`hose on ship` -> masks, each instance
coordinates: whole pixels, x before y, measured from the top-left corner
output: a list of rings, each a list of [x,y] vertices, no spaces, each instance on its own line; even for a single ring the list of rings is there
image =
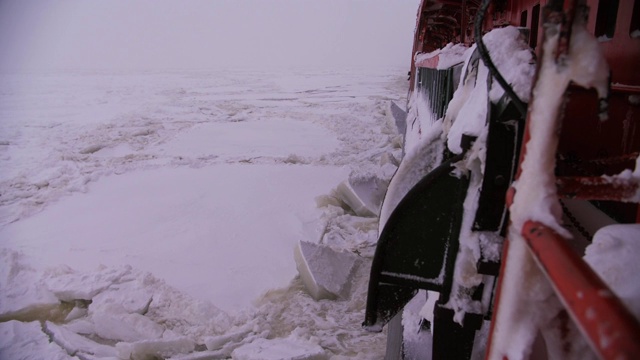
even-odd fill
[[[478,10],[474,24],[474,34],[478,51],[484,64],[489,70],[492,75],[504,90],[507,95],[511,98],[516,108],[520,113],[522,117],[526,117],[527,106],[517,95],[511,86],[506,81],[493,62],[487,49],[482,40],[482,25],[489,5],[492,0],[483,0]]]

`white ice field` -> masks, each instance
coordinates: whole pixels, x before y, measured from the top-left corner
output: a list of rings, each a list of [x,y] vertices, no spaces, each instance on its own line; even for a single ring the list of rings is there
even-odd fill
[[[344,180],[376,177],[389,180],[401,147],[389,109],[390,99],[403,105],[407,87],[405,68],[375,71],[352,70],[304,72],[89,72],[13,73],[0,75],[0,354],[9,359],[56,359],[144,358],[150,356],[180,359],[245,359],[380,358],[384,352],[384,335],[362,331],[368,266],[377,234],[377,219],[355,216],[331,192]],[[321,242],[334,248],[359,254],[363,260],[349,293],[339,300],[313,300],[299,280],[292,252],[299,240]]]

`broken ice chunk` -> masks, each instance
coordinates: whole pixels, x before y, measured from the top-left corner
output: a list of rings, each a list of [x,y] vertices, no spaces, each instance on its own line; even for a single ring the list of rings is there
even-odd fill
[[[321,210],[315,209],[312,211],[298,214],[298,217],[302,224],[302,231],[304,238],[311,242],[318,243],[320,242],[327,229],[328,220],[322,216]]]
[[[55,297],[53,293],[44,288],[39,284],[40,276],[34,269],[25,263],[21,254],[10,250],[5,249],[0,252],[0,263],[4,264],[0,268],[0,320],[34,318],[38,317],[38,314],[45,315],[59,308],[59,300]]]
[[[294,256],[299,274],[305,286],[313,298],[317,300],[322,299],[328,299],[343,298],[347,296],[359,260],[357,256],[348,252],[338,252],[326,246],[300,241],[294,252]]]
[[[54,276],[46,280],[47,287],[62,301],[71,301],[79,299],[87,300],[91,300],[94,296],[103,291],[113,284],[118,282],[126,275],[131,273],[131,266],[125,266],[120,268],[112,268],[101,270],[91,273],[77,273],[73,272]]]
[[[147,312],[153,296],[139,283],[135,281],[131,281],[121,284],[119,284],[108,289],[95,296],[89,308],[90,311],[95,311],[100,308],[109,304],[121,304],[127,313],[134,313],[143,314]]]
[[[140,360],[155,358],[166,358],[180,354],[186,354],[192,352],[195,348],[195,344],[192,340],[185,337],[166,340],[168,339],[143,340],[131,343],[127,343],[123,342],[116,344],[117,353],[119,358],[123,359]]]
[[[292,336],[282,339],[258,339],[248,344],[242,346],[233,351],[232,358],[236,360],[324,360],[328,358],[325,352],[320,346],[308,340],[302,339],[296,336]]]
[[[208,350],[218,350],[223,348],[227,344],[231,342],[239,342],[249,334],[252,330],[242,330],[233,332],[218,336],[208,337],[204,339],[205,344]]]
[[[386,186],[382,180],[375,177],[359,179],[352,178],[344,181],[338,185],[336,192],[340,199],[344,201],[358,216],[369,217],[377,217],[380,210],[380,206],[386,190]]]
[[[65,323],[85,317],[87,315],[88,311],[86,307],[83,307],[75,306],[67,315],[64,320]]]
[[[71,358],[66,351],[56,344],[50,342],[48,336],[43,332],[39,322],[32,322],[26,323],[13,320],[6,322],[0,323],[0,359],[37,359],[60,360],[79,359],[75,357]]]
[[[148,339],[157,339],[162,337],[164,331],[163,327],[144,316],[136,313],[128,313],[121,305],[113,304],[109,304],[100,308],[99,311],[91,313],[91,319],[94,325],[94,330],[97,336],[107,339],[132,342]]]
[[[47,334],[49,334],[54,342],[66,350],[69,354],[74,355],[79,352],[86,354],[94,355],[98,357],[116,357],[116,349],[113,347],[97,343],[81,335],[75,333],[62,326],[57,325],[50,322],[46,322],[45,327]]]

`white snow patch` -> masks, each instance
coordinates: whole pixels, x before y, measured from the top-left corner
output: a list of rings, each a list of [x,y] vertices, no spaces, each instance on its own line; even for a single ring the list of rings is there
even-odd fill
[[[505,92],[499,84],[494,83],[489,92],[487,83],[489,72],[483,62],[479,60],[476,75],[469,67],[471,57],[476,49],[475,44],[465,54],[465,64],[457,91],[450,102],[445,115],[444,127],[448,139],[447,143],[450,150],[455,153],[462,153],[460,144],[462,135],[479,136],[485,127],[487,119],[487,97],[493,102],[497,102]],[[535,71],[535,66],[532,51],[524,41],[518,29],[514,27],[507,27],[495,29],[483,36],[483,40],[496,67],[521,100],[525,102],[529,102],[531,85]]]
[[[437,121],[427,128],[423,128],[422,136],[416,144],[406,148],[407,152],[390,183],[380,212],[379,232],[381,232],[389,217],[398,204],[411,189],[438,164],[440,163],[444,146],[438,140],[442,133],[442,121]]]
[[[412,359],[427,359],[431,358],[433,344],[433,307],[438,296],[438,293],[420,290],[412,300],[407,304],[402,312],[403,344],[405,358]],[[422,311],[431,303],[430,312],[430,318],[431,328],[428,330],[421,328],[422,322],[429,318]]]
[[[440,293],[433,291],[427,291],[427,298],[426,302],[422,308],[419,313],[421,317],[430,322],[432,327],[431,330],[433,333],[434,327],[433,329],[434,323],[434,311],[435,307],[440,295]]]
[[[483,40],[492,60],[504,78],[523,102],[530,102],[531,86],[536,69],[535,66],[534,53],[528,45],[518,28],[511,26],[495,29],[483,36]],[[489,93],[491,101],[496,102],[504,95],[504,90],[499,84],[495,84]]]
[[[444,47],[428,53],[417,53],[414,58],[415,63],[418,64],[424,61],[438,56],[438,63],[436,69],[442,70],[443,69],[447,69],[453,66],[461,63],[465,61],[464,54],[468,48],[464,44],[456,43],[458,44],[450,43]]]
[[[459,154],[463,151],[461,142],[464,135],[478,137],[485,128],[487,124],[488,104],[488,84],[489,70],[483,65],[479,64],[477,74],[469,73],[465,83],[459,85],[460,91],[456,91],[453,98],[450,103],[451,111],[456,114],[455,117],[449,115],[449,107],[445,116],[445,123],[449,126],[447,136],[447,147],[454,153]],[[457,109],[458,104],[462,105]]]
[[[635,185],[636,190],[634,194],[624,199],[624,201],[629,202],[636,203],[640,203],[640,156],[636,160],[635,170],[625,169],[621,173],[611,176],[603,175],[603,178],[610,182],[614,187],[619,186],[623,186],[634,187]]]
[[[478,205],[484,170],[480,158],[485,151],[486,135],[474,143],[473,148],[469,151],[465,160],[465,168],[468,172],[469,182],[465,199],[463,203],[463,213],[459,237],[459,247],[454,268],[454,278],[449,301],[444,306],[455,311],[454,321],[462,324],[466,312],[481,313],[480,303],[471,299],[470,291],[465,291],[481,284],[483,278],[477,271],[477,264],[480,257],[480,233],[472,231]]]
[[[602,228],[595,233],[591,244],[586,249],[584,258],[613,291],[636,317],[640,320],[640,282],[637,281],[636,276],[640,271],[640,264],[637,260],[637,254],[640,254],[640,224],[621,224],[619,225],[610,225]]]

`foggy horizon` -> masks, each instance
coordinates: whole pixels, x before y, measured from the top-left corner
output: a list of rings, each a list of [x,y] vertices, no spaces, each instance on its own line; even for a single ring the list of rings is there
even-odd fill
[[[163,0],[108,1],[50,0],[0,0],[0,71],[23,70],[192,70],[257,69],[306,69],[408,67],[418,0],[337,0],[321,1],[299,0],[245,0],[241,1],[223,0],[212,1],[198,0],[181,1]]]

